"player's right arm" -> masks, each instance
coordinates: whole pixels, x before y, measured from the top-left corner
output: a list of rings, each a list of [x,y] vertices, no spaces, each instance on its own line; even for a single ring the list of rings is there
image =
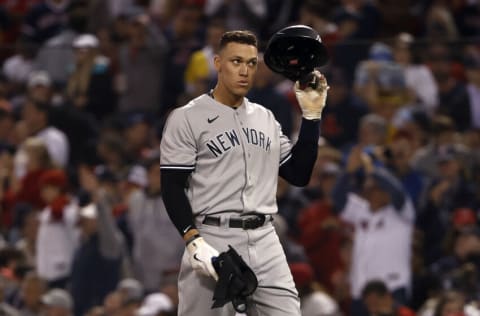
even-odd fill
[[[196,144],[194,136],[186,117],[184,108],[180,108],[172,112],[165,126],[160,147],[160,158],[162,197],[168,214],[172,222],[182,236],[186,243],[186,247],[189,253],[189,258],[193,268],[200,273],[218,279],[218,276],[212,264],[212,258],[218,256],[218,252],[206,242],[195,227],[191,205],[186,193],[188,182],[190,175],[195,169],[196,152]]]

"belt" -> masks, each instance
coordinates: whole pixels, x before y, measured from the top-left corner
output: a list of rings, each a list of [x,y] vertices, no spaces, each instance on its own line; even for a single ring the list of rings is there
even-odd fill
[[[228,227],[233,228],[241,228],[245,230],[254,229],[258,228],[271,221],[273,221],[273,217],[270,215],[257,214],[253,215],[249,215],[244,218],[228,218]],[[221,226],[221,217],[209,216],[207,215],[202,222],[203,224],[213,226]]]

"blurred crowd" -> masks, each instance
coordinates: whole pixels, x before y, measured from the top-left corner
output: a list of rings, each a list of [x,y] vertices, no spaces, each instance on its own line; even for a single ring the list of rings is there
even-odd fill
[[[301,114],[289,81],[271,72],[261,60],[262,51],[271,35],[284,26],[301,23],[317,29],[330,54],[330,62],[321,69],[331,86],[322,118],[318,157],[310,183],[306,188],[292,187],[279,177],[277,197],[280,212],[273,220],[285,250],[301,300],[303,315],[370,315],[471,316],[480,314],[480,0],[422,0],[418,1],[328,0],[0,0],[0,315],[94,316],[149,316],[176,315],[177,298],[176,280],[184,243],[168,218],[160,192],[159,147],[163,124],[170,110],[211,89],[216,82],[212,59],[224,30],[248,29],[258,34],[260,57],[256,79],[248,98],[272,110],[285,134],[295,141]]]

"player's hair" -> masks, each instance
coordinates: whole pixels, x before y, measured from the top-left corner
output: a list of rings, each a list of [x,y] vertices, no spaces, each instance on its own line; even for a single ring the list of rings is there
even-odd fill
[[[228,31],[223,34],[221,39],[220,42],[220,50],[222,50],[229,43],[233,42],[243,44],[252,45],[258,48],[258,44],[257,39],[255,34],[250,31],[246,30],[236,30],[234,31]]]

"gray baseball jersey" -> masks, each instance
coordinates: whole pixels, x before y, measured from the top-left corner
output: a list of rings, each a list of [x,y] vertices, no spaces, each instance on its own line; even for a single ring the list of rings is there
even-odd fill
[[[161,169],[183,169],[192,171],[187,193],[194,214],[212,214],[231,211],[255,212],[267,214],[271,214],[277,211],[276,199],[277,179],[279,167],[290,158],[292,146],[289,139],[282,133],[280,125],[275,119],[271,111],[245,98],[242,105],[236,109],[221,104],[205,94],[194,99],[186,105],[176,109],[170,114],[165,127],[160,149],[161,153]]]

